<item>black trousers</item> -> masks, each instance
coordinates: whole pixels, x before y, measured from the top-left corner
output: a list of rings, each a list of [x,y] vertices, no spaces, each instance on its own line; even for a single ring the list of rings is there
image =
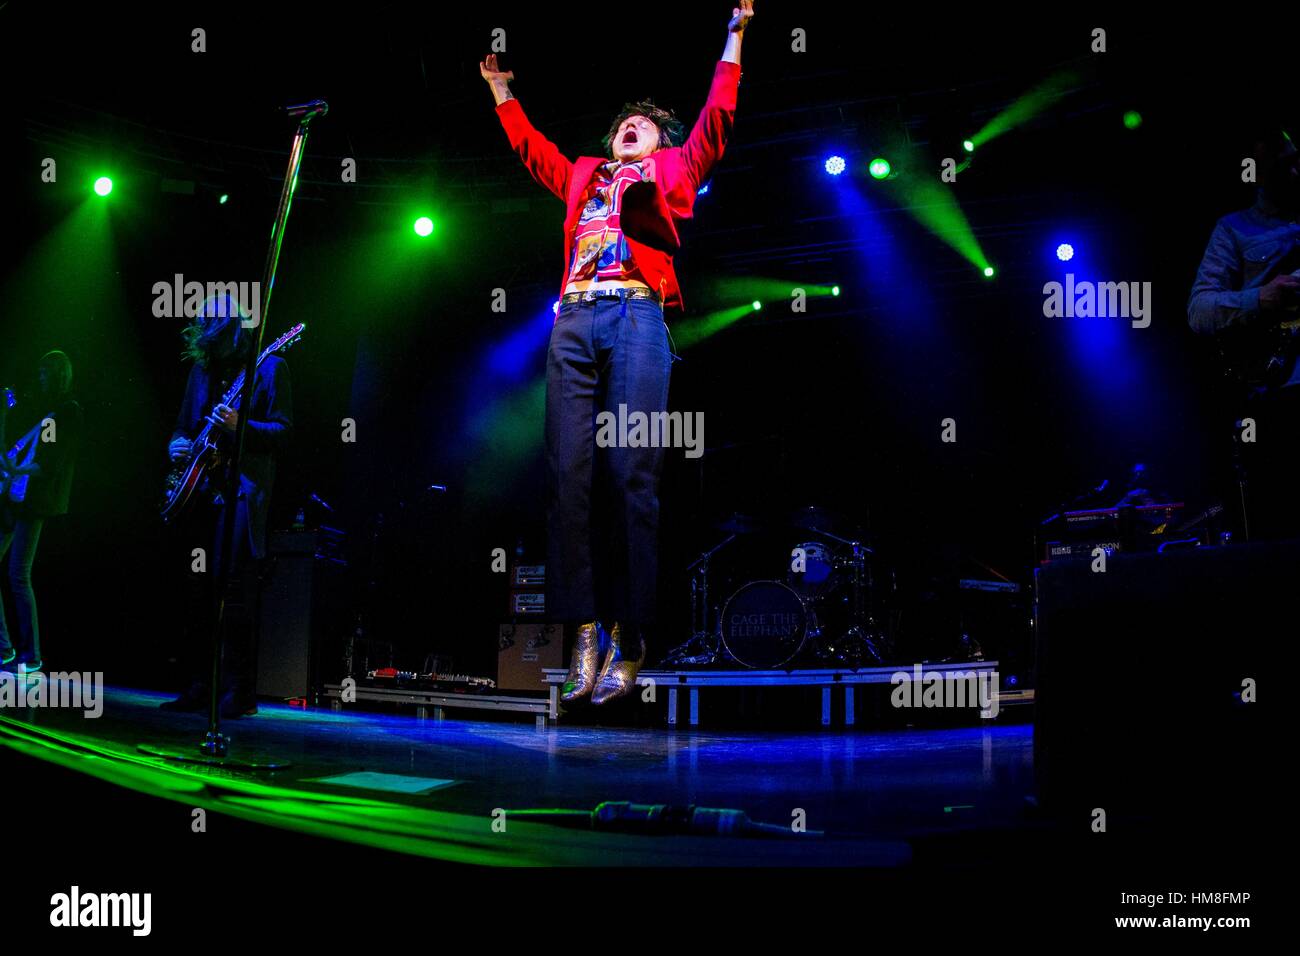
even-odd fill
[[[625,447],[617,442],[605,448],[597,440],[597,420],[603,411],[616,417],[638,411],[649,414],[666,411],[672,355],[661,306],[654,300],[619,297],[561,306],[548,348],[545,435],[547,478],[547,612],[552,621],[571,625],[598,619],[606,623],[620,622],[626,633],[650,637],[657,620],[659,488],[664,452],[663,447]]]
[[[191,613],[178,657],[182,668],[192,685],[209,686],[211,672],[211,639],[223,539],[224,508],[207,497],[198,501],[178,529],[177,539],[184,549],[185,575],[184,587]],[[233,559],[227,588],[222,631],[222,692],[233,689],[250,694],[255,693],[257,640],[262,584],[266,569],[265,562],[254,557],[249,542],[246,510],[242,501],[237,509],[232,553]],[[206,571],[193,572],[194,548],[204,548]]]

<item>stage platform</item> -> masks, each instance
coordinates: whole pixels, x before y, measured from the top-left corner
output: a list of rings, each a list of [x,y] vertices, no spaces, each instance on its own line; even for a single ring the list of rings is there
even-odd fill
[[[548,721],[558,719],[558,697],[553,691],[550,698],[483,694],[457,694],[453,692],[394,687],[357,686],[353,692],[356,703],[377,703],[413,706],[416,718],[444,720],[448,709],[503,712],[533,714],[537,730],[544,730]],[[345,708],[342,684],[325,684],[322,695],[333,710],[340,711]]]
[[[264,705],[257,715],[224,725],[233,742],[226,764],[178,763],[150,755],[140,745],[197,756],[207,721],[204,716],[161,712],[164,695],[119,687],[106,689],[102,716],[93,720],[72,709],[0,710],[0,747],[10,759],[56,763],[157,800],[180,802],[175,814],[194,807],[304,834],[449,862],[509,865],[840,865],[895,867],[915,862],[917,848],[940,839],[1025,830],[1032,792],[1032,731],[1028,724],[986,721],[972,727],[865,732],[856,728],[779,733],[608,727],[474,721]],[[603,801],[742,809],[753,820],[791,831],[786,838],[760,839],[712,836],[651,836],[561,827],[510,814],[524,809],[592,809]],[[244,770],[235,760],[280,764],[282,770]],[[795,833],[793,820],[804,820],[808,833]]]
[[[855,669],[739,670],[717,670],[702,668],[671,670],[643,669],[638,676],[638,683],[644,689],[652,681],[655,685],[655,696],[666,690],[666,725],[675,727],[679,719],[679,692],[684,690],[688,705],[688,724],[694,727],[700,724],[700,691],[705,688],[736,687],[821,687],[821,725],[830,726],[832,722],[832,691],[838,687],[842,692],[844,726],[852,726],[856,723],[854,686],[890,683],[893,676],[901,671],[911,674],[912,664]],[[944,674],[993,672],[997,670],[997,661],[921,665],[925,672]],[[551,716],[556,719],[561,712],[558,693],[567,675],[567,669],[544,669],[545,681],[549,686]]]
[[[671,670],[643,669],[637,677],[642,693],[653,683],[656,707],[663,691],[664,723],[671,728],[679,724],[681,699],[688,701],[687,725],[699,727],[701,690],[707,688],[738,687],[793,688],[798,687],[821,687],[821,725],[832,726],[834,690],[840,689],[843,726],[850,727],[856,725],[855,686],[889,684],[898,672],[912,673],[913,666],[920,666],[926,674],[950,675],[997,672],[998,661],[889,666],[885,667],[781,670],[722,670],[699,668]],[[532,713],[538,730],[543,730],[548,722],[557,722],[566,713],[558,694],[568,672],[565,668],[543,669],[548,699],[515,695],[465,694],[397,686],[390,687],[358,686],[353,692],[358,703],[384,703],[414,706],[416,717],[443,720],[448,709]],[[1033,690],[998,691],[999,708],[1033,702]],[[342,684],[325,684],[323,696],[334,710],[343,710]]]

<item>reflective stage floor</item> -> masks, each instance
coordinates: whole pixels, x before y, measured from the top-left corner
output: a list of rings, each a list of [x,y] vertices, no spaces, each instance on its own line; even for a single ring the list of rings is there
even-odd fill
[[[153,796],[302,833],[454,862],[536,865],[733,865],[737,864],[903,866],[925,863],[930,850],[974,834],[1033,834],[1032,727],[1026,723],[993,723],[959,728],[871,731],[858,728],[800,732],[719,732],[559,725],[536,730],[532,722],[480,722],[262,705],[257,715],[222,725],[231,739],[230,760],[283,765],[272,771],[163,760],[139,749],[142,745],[197,758],[207,717],[161,712],[162,694],[108,687],[102,717],[88,720],[80,711],[57,709],[0,712],[0,741],[13,750]],[[591,810],[604,801],[735,809],[783,834],[769,838],[603,831],[544,823],[517,810]]]

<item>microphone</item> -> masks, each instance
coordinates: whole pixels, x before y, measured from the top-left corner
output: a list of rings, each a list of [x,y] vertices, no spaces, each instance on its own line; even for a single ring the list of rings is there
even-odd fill
[[[323,116],[327,114],[329,108],[327,102],[319,98],[305,103],[280,108],[286,115],[292,118],[308,121],[318,116]]]
[[[310,500],[315,503],[323,507],[327,511],[332,513],[334,509],[314,492],[310,494]]]

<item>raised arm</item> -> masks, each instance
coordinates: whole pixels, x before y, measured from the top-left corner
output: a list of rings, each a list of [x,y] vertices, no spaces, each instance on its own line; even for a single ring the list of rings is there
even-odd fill
[[[720,160],[733,125],[740,71],[740,59],[744,30],[754,13],[752,0],[740,0],[740,7],[734,8],[721,60],[717,66],[706,103],[683,145],[683,159],[697,189],[706,181],[714,165]]]
[[[531,125],[518,102],[508,88],[508,84],[514,77],[513,71],[499,71],[495,53],[480,62],[481,74],[491,89],[496,105],[497,114],[512,147],[519,155],[535,179],[562,200],[566,200],[573,167],[573,163],[561,154],[558,148]]]
[[[721,60],[739,65],[741,61],[740,56],[744,30],[750,20],[754,16],[753,0],[740,0],[740,6],[733,9],[733,14],[728,26],[728,35]]]

